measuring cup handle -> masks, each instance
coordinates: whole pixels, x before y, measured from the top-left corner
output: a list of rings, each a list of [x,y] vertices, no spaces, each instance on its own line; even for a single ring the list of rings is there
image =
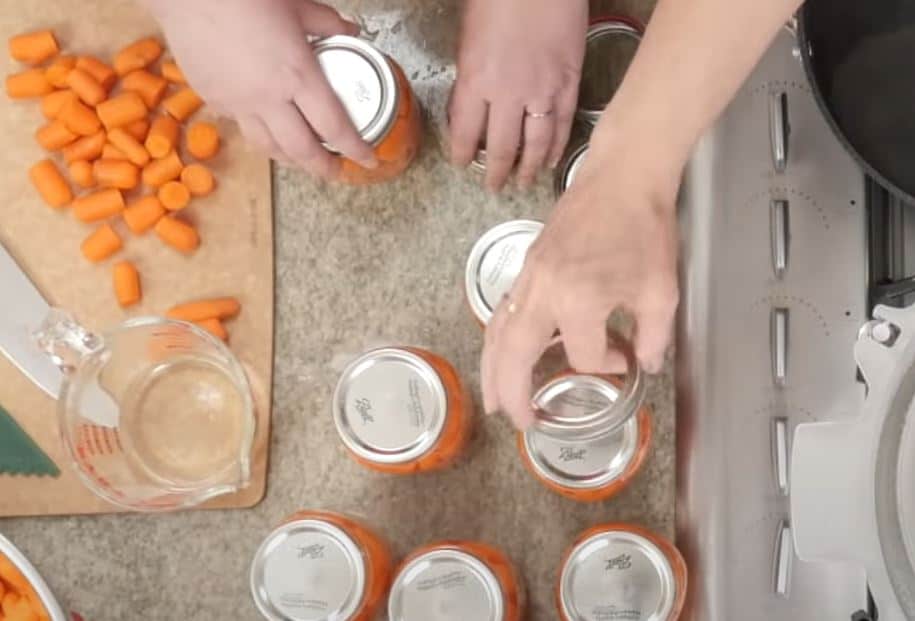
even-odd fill
[[[32,335],[38,347],[64,372],[68,373],[77,367],[82,358],[99,350],[104,346],[102,338],[91,332],[74,319],[71,314],[64,310],[52,307],[41,325]]]

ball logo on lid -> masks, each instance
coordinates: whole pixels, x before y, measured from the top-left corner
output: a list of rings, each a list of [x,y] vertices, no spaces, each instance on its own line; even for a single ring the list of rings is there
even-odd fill
[[[359,398],[354,401],[354,408],[358,413],[363,423],[366,424],[375,422],[374,416],[371,414],[372,408],[371,400],[364,398]]]
[[[325,545],[316,544],[305,546],[298,546],[298,558],[303,559],[317,559],[324,558]]]
[[[632,557],[628,554],[621,554],[617,556],[607,559],[605,567],[607,571],[628,569],[632,567]]]
[[[583,447],[567,446],[561,446],[559,449],[559,454],[558,459],[562,462],[585,461],[587,453],[587,449]]]

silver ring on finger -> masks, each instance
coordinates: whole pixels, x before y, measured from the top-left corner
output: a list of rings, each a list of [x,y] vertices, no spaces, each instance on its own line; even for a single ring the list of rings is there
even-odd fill
[[[518,313],[518,305],[512,300],[508,294],[506,294],[502,297],[506,306],[506,310],[507,314],[512,315]]]
[[[533,119],[544,119],[550,117],[555,112],[551,109],[540,112],[531,111],[526,108],[524,114],[526,118]]]

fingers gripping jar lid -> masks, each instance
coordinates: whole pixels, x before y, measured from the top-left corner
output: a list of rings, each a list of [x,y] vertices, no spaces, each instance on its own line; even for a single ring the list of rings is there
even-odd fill
[[[509,292],[522,267],[528,250],[543,229],[543,223],[531,220],[513,220],[495,226],[482,235],[472,248],[467,261],[465,272],[465,293],[472,311],[481,324],[486,325],[493,315],[494,310],[505,294]]]

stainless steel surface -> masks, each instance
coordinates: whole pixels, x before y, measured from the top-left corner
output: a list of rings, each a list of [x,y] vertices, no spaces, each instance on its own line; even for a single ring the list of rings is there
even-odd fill
[[[788,419],[785,417],[778,417],[773,420],[772,434],[773,452],[773,464],[774,478],[776,485],[776,489],[781,496],[787,496],[789,492],[789,460]]]
[[[788,267],[788,256],[790,236],[789,229],[789,202],[784,199],[771,200],[771,238],[773,270],[777,278],[781,278]]]
[[[773,167],[776,173],[783,173],[787,166],[790,128],[788,114],[788,94],[783,90],[775,90],[769,93],[769,112],[770,134]]]
[[[350,619],[360,606],[367,579],[363,553],[353,539],[337,526],[319,519],[305,519],[288,523],[273,531],[260,546],[252,562],[250,574],[250,588],[257,608],[265,618],[271,621],[325,621],[329,619]]]
[[[505,606],[500,583],[491,569],[474,555],[455,548],[435,549],[414,559],[400,570],[391,588],[388,609],[389,621],[428,621],[432,619],[439,621],[502,621]]]
[[[55,400],[58,396],[63,377],[61,372],[41,350],[33,340],[32,333],[39,328],[49,312],[49,305],[31,281],[4,247],[0,243],[0,291],[3,295],[3,310],[0,316],[0,351],[33,382]]]
[[[681,281],[682,297],[677,335],[677,460],[678,464],[677,541],[691,569],[688,605],[684,618],[700,621],[769,621],[773,619],[843,621],[866,606],[865,575],[856,567],[795,562],[790,573],[788,598],[779,598],[773,591],[773,539],[781,521],[789,518],[788,500],[772,486],[771,426],[773,418],[787,418],[789,435],[799,422],[846,419],[860,411],[865,394],[848,351],[867,315],[867,236],[863,174],[836,141],[812,98],[789,31],[782,31],[719,120],[700,141],[685,176],[681,207],[683,242]],[[791,238],[790,267],[781,279],[773,278],[770,231],[770,201],[790,200]],[[785,93],[791,118],[791,151],[783,174],[774,170],[770,118],[772,93]],[[783,388],[773,384],[769,321],[774,307],[790,310],[790,341],[786,357],[787,383]]]
[[[366,460],[381,463],[402,463],[414,460],[429,451],[438,440],[448,415],[446,390],[439,376],[432,366],[415,353],[399,348],[383,348],[367,352],[349,364],[342,374],[335,390],[332,405],[334,420],[341,438],[349,449]]]
[[[794,550],[790,524],[789,520],[783,520],[779,523],[776,535],[774,557],[773,588],[774,592],[778,597],[785,598],[789,597],[791,572],[794,558]]]
[[[563,614],[571,621],[596,621],[604,619],[631,619],[635,621],[667,621],[677,596],[677,587],[673,569],[665,554],[650,540],[632,532],[616,530],[595,533],[573,549],[561,571],[559,583],[559,598]]]
[[[770,331],[772,366],[772,379],[776,386],[783,387],[787,381],[789,313],[789,308],[773,308],[771,312]]]

